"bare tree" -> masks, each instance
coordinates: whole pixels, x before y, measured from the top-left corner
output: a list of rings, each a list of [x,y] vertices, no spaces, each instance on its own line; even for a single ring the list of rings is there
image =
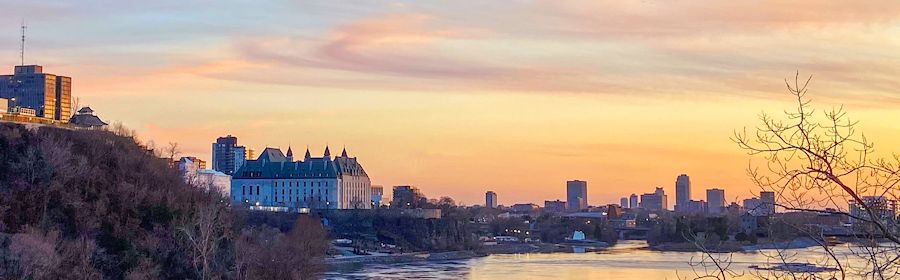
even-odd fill
[[[129,128],[122,123],[120,122],[114,122],[111,127],[112,128],[109,128],[111,132],[118,136],[129,138],[136,138],[136,132],[132,129]]]
[[[862,277],[873,279],[885,279],[900,277],[900,240],[897,229],[896,213],[891,210],[900,193],[900,155],[883,158],[874,156],[874,144],[863,134],[857,131],[857,122],[850,119],[842,107],[830,109],[817,114],[806,95],[811,78],[801,80],[797,74],[792,81],[785,80],[789,92],[798,106],[793,110],[786,110],[782,119],[764,113],[760,115],[760,125],[753,131],[744,130],[735,133],[732,139],[742,149],[748,152],[754,159],[763,159],[755,164],[752,160],[747,172],[752,180],[761,190],[774,192],[776,196],[776,206],[787,210],[848,216],[856,226],[850,231],[853,238],[846,248],[837,248],[848,254],[840,253],[823,241],[824,233],[802,229],[824,248],[824,264],[839,271],[833,274],[835,278]],[[781,252],[775,257],[782,258],[782,262],[789,262]]]
[[[19,276],[24,279],[53,279],[53,269],[58,266],[61,261],[60,257],[55,248],[59,240],[59,232],[44,233],[37,229],[33,228],[29,228],[23,233],[16,234],[12,236],[9,246],[10,254],[17,260],[17,264],[21,274]]]
[[[185,225],[180,228],[190,246],[193,259],[194,268],[201,279],[212,279],[216,278],[213,268],[214,263],[217,259],[218,251],[220,247],[220,242],[227,238],[227,224],[225,220],[227,216],[227,205],[223,202],[218,203],[212,202],[206,205],[198,206],[191,220]]]
[[[282,233],[277,229],[266,226],[244,229],[236,242],[235,270],[237,279],[315,279],[324,268],[321,261],[328,247],[327,233],[318,219],[305,215],[300,215],[294,225],[292,230],[286,233]]]
[[[162,150],[161,155],[163,157],[168,158],[176,161],[176,157],[181,154],[181,150],[179,144],[176,142],[169,142],[167,146]]]

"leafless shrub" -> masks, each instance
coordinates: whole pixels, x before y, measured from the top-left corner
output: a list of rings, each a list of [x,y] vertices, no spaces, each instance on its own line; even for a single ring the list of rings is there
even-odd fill
[[[897,234],[896,212],[892,217],[886,217],[880,212],[881,208],[865,197],[881,197],[896,201],[900,193],[900,156],[881,158],[874,155],[874,144],[863,134],[857,131],[857,122],[850,119],[842,107],[830,109],[817,114],[806,95],[811,77],[802,81],[797,74],[792,81],[785,80],[789,92],[796,101],[797,107],[793,110],[786,110],[782,119],[764,113],[760,115],[760,125],[755,130],[735,132],[733,141],[752,156],[762,160],[750,165],[748,173],[752,180],[761,190],[775,192],[776,204],[784,210],[843,215],[852,218],[859,227],[852,228],[853,238],[847,248],[852,253],[840,254],[823,240],[824,234],[807,228],[796,228],[819,242],[824,251],[820,266],[839,269],[832,277],[843,279],[847,277],[865,277],[871,279],[886,279],[899,277],[900,241]],[[791,256],[782,250],[776,250],[770,257],[783,263],[790,262]],[[789,273],[786,277],[818,279],[823,274],[805,273]],[[856,214],[848,208],[850,204],[859,206],[860,211]]]

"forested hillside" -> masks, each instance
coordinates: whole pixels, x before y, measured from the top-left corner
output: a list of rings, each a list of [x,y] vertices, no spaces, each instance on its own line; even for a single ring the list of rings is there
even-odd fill
[[[292,231],[283,233],[274,228],[244,227],[240,218],[232,213],[227,198],[187,185],[166,160],[161,159],[126,133],[48,128],[28,129],[20,125],[0,123],[0,278],[65,279],[240,279],[252,278],[287,279],[314,275],[317,270],[314,259],[323,255],[326,248],[325,232],[314,218],[302,217]],[[271,258],[275,253],[295,255],[287,259]]]

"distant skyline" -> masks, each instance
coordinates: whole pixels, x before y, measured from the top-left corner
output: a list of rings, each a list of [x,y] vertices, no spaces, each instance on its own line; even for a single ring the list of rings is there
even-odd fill
[[[881,154],[890,154],[900,139],[900,41],[900,2],[783,1],[500,1],[454,2],[371,1],[359,2],[319,1],[233,1],[215,2],[156,1],[139,4],[113,1],[0,1],[0,74],[9,74],[18,63],[21,19],[29,25],[25,63],[43,65],[46,72],[72,77],[72,95],[110,123],[119,121],[136,130],[140,138],[164,146],[169,142],[179,142],[184,154],[210,161],[210,146],[219,136],[235,135],[241,144],[261,152],[267,146],[321,154],[328,143],[334,151],[346,145],[349,155],[358,157],[375,185],[416,185],[429,197],[449,196],[468,205],[484,203],[485,190],[496,191],[500,204],[566,199],[566,180],[578,179],[588,181],[588,202],[593,205],[618,203],[619,197],[650,192],[661,185],[674,205],[676,176],[690,174],[692,198],[705,197],[706,188],[725,188],[728,202],[758,192],[744,173],[750,158],[728,139],[734,130],[756,126],[759,112],[778,114],[792,105],[782,80],[795,74],[815,76],[809,90],[815,107],[825,109],[842,104]]]

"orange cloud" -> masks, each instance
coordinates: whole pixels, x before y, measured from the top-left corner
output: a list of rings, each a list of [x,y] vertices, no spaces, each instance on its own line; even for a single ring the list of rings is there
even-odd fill
[[[678,36],[711,35],[731,33],[761,32],[766,33],[785,28],[810,28],[814,29],[846,24],[884,24],[895,22],[900,14],[900,2],[870,2],[852,3],[834,0],[822,1],[808,0],[787,2],[774,0],[754,1],[719,1],[707,0],[685,1],[576,1],[539,1],[535,10],[542,12],[557,25],[549,25],[563,34],[617,35],[643,37],[650,39],[655,39],[661,36]]]

